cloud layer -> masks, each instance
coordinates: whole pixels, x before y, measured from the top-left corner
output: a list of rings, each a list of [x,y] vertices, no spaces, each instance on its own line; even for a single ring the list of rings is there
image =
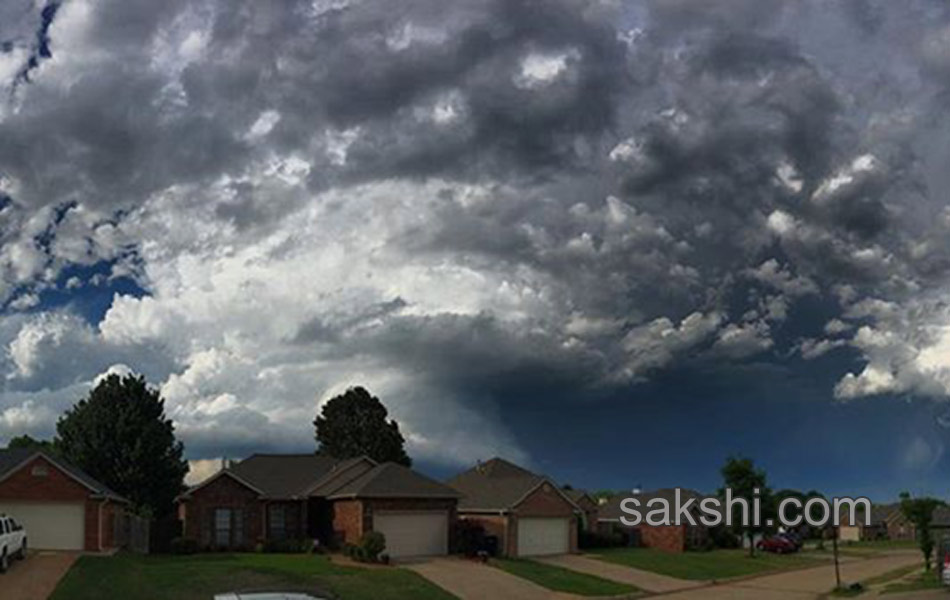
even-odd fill
[[[108,368],[123,364],[158,383],[193,457],[236,455],[260,448],[312,447],[311,421],[321,401],[351,384],[365,384],[389,404],[419,459],[458,465],[496,453],[531,460],[504,414],[509,404],[579,399],[640,384],[662,370],[698,363],[710,368],[743,361],[825,360],[834,352],[852,352],[859,362],[828,393],[844,400],[883,393],[943,398],[950,394],[950,315],[945,301],[950,263],[950,209],[946,203],[949,118],[943,108],[950,81],[950,14],[932,3],[709,2],[483,1],[449,4],[434,0],[378,1],[252,2],[70,1],[59,4],[5,3],[0,13],[0,336],[3,346],[0,439],[25,431],[48,434],[57,413]],[[118,281],[133,281],[137,292],[116,292],[104,314],[91,319],[72,301]]]

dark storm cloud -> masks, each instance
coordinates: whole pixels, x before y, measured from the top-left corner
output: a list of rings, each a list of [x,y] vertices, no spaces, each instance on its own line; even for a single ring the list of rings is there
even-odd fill
[[[141,299],[118,297],[102,327],[74,340],[38,320],[20,340],[18,360],[7,364],[23,382],[65,363],[62,386],[99,369],[68,361],[100,334],[121,349],[146,341],[167,354],[163,367],[171,394],[198,419],[217,416],[235,438],[257,428],[279,438],[262,414],[297,420],[290,398],[319,375],[326,390],[350,374],[379,370],[392,379],[425,384],[477,413],[476,387],[490,399],[529,402],[552,393],[580,397],[593,389],[622,389],[673,366],[783,360],[795,352],[817,361],[826,349],[849,346],[868,366],[842,378],[839,396],[950,388],[937,359],[945,310],[919,298],[943,294],[950,260],[950,213],[946,208],[946,74],[950,72],[950,19],[931,4],[730,1],[650,3],[506,0],[449,3],[433,0],[328,2],[64,3],[52,19],[23,19],[2,62],[39,30],[43,37],[29,77],[0,109],[0,197],[5,198],[0,298],[31,304],[21,291],[40,279],[53,286],[61,266],[140,254],[123,262],[153,295]],[[833,334],[798,314],[809,303],[842,323]],[[194,426],[194,439],[212,447],[213,433]],[[54,207],[72,207],[60,224]],[[908,371],[908,356],[924,358]]]

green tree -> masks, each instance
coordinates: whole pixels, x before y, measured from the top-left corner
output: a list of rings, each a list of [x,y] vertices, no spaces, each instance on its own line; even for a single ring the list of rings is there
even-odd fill
[[[768,519],[774,519],[776,505],[770,489],[767,486],[766,474],[764,470],[756,468],[752,459],[737,457],[729,457],[721,469],[724,485],[717,493],[724,501],[726,494],[726,488],[731,489],[733,498],[743,498],[749,503],[749,522],[747,527],[742,524],[742,509],[737,505],[732,515],[732,531],[740,537],[747,537],[749,541],[749,550],[750,556],[754,556],[755,548],[755,535],[766,530],[766,523]],[[753,509],[753,501],[758,496],[761,508],[760,513],[761,519],[759,525],[752,525]]]
[[[23,448],[39,450],[43,450],[49,452],[54,452],[54,447],[53,443],[47,440],[38,440],[26,434],[10,438],[7,447],[9,449],[14,449]]]
[[[129,499],[139,511],[159,517],[169,514],[173,507],[174,498],[182,491],[184,477],[188,471],[187,461],[183,460],[183,446],[175,437],[172,421],[164,415],[164,401],[156,390],[148,387],[144,377],[128,375],[122,378],[114,374],[104,379],[82,400],[65,413],[58,421],[56,447],[60,454],[117,493]]]
[[[367,456],[378,462],[393,462],[411,467],[411,461],[404,448],[405,441],[395,420],[389,420],[387,410],[380,400],[361,387],[354,387],[328,401],[314,421],[318,453],[342,459]]]
[[[926,571],[931,570],[931,559],[934,546],[934,542],[930,528],[934,510],[939,507],[947,504],[941,500],[929,497],[912,498],[910,494],[903,491],[900,495],[900,508],[902,513],[915,527],[919,547],[924,556]]]

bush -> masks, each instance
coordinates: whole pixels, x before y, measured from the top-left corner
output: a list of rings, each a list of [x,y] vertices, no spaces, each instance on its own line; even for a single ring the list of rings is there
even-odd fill
[[[741,547],[741,539],[730,530],[724,526],[717,526],[709,529],[709,538],[716,548],[734,549]]]
[[[462,519],[455,522],[453,527],[454,553],[463,555],[469,557],[473,557],[477,556],[479,552],[487,551],[486,544],[486,535],[485,530],[482,524],[476,521]]]
[[[583,549],[621,547],[628,545],[627,540],[627,536],[620,532],[600,533],[602,532],[580,531],[578,538],[578,546]]]
[[[385,537],[381,532],[371,531],[364,534],[360,541],[359,546],[362,552],[363,560],[367,562],[378,562],[380,554],[386,549],[386,542]]]
[[[170,542],[170,553],[178,555],[188,555],[197,553],[199,550],[199,544],[197,540],[190,538],[174,537]]]
[[[310,552],[312,548],[312,541],[303,537],[302,539],[269,539],[264,542],[262,550],[266,553],[303,553]]]

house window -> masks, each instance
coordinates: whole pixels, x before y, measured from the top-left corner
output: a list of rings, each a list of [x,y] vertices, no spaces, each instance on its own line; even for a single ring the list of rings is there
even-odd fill
[[[276,539],[284,539],[286,534],[285,507],[281,505],[271,505],[268,507],[269,519],[269,537]]]
[[[35,477],[44,477],[48,476],[48,469],[46,465],[41,464],[37,464],[32,467],[31,471],[31,475]]]
[[[214,521],[215,525],[215,545],[224,547],[229,546],[231,542],[232,518],[232,511],[229,509],[216,509]]]

